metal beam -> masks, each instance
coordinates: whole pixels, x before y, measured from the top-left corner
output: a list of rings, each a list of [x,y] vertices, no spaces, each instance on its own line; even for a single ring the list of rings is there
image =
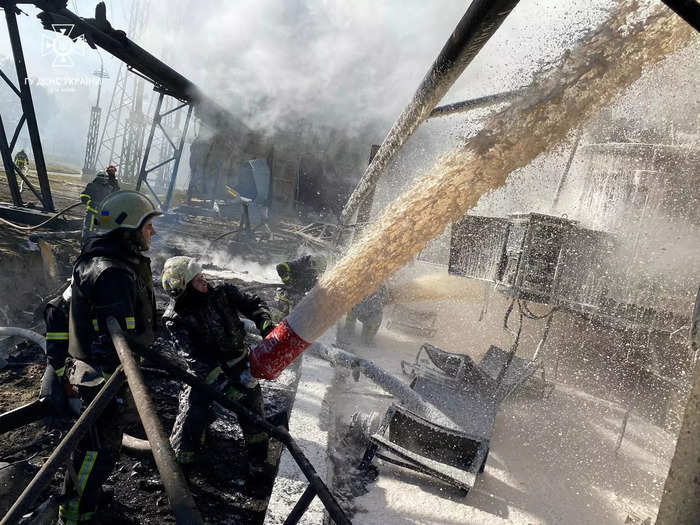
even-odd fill
[[[187,114],[184,126],[177,151],[176,150],[175,161],[163,209],[163,212],[167,212],[169,208],[174,190],[182,154],[186,138],[193,109],[193,105],[189,105]]]
[[[667,6],[682,18],[696,30],[700,32],[700,4],[695,0],[662,0]]]
[[[316,495],[315,491],[312,485],[308,485],[295,505],[290,513],[284,521],[283,525],[296,525],[303,516],[306,511],[315,497]]]
[[[247,126],[239,119],[202,93],[200,89],[188,79],[148,52],[126,36],[123,31],[119,31],[97,27],[93,22],[80,17],[66,8],[53,10],[51,4],[39,1],[29,2],[44,10],[58,21],[66,20],[84,31],[88,40],[113,55],[160,89],[184,102],[195,103],[199,118],[211,126],[220,129],[230,129],[243,133],[248,131]]]
[[[425,76],[411,100],[392,127],[372,162],[368,167],[343,209],[340,222],[344,224],[348,224],[362,203],[405,143],[415,130],[430,114],[449,89],[500,26],[504,20],[517,4],[519,0],[473,0],[467,11],[459,22]]]
[[[8,144],[2,116],[0,114],[0,152],[12,199],[15,206],[23,206],[23,202],[16,177],[15,166],[12,156],[12,152]]]
[[[141,185],[145,182],[153,194],[155,194],[148,184],[147,177],[148,174],[147,165],[152,145],[156,127],[158,126],[162,117],[160,112],[165,94],[161,91],[159,94],[154,115],[142,160],[139,176],[136,185],[136,190],[140,192]]]
[[[514,99],[518,95],[519,91],[514,90],[485,96],[445,105],[437,107],[430,112],[428,118],[442,117],[457,113],[461,113],[488,106],[510,101]]]
[[[42,147],[31,92],[19,31],[16,18],[16,6],[10,3],[5,5],[4,11],[14,59],[19,87],[21,104],[26,121],[34,158],[35,167],[42,195],[42,204],[45,211],[55,211]]]
[[[656,525],[689,525],[697,523],[698,513],[700,506],[700,364],[695,360],[693,369],[691,390],[687,400],[675,450],[665,484],[656,521]],[[698,290],[694,311],[691,320],[690,337],[691,349],[697,351],[700,340],[700,290]]]

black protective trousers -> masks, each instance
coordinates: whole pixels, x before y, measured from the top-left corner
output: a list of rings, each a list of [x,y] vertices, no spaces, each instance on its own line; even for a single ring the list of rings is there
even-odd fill
[[[100,488],[113,470],[119,458],[123,433],[126,428],[136,422],[138,418],[130,391],[126,384],[109,404],[81,441],[73,454],[65,479],[62,499],[59,509],[59,517],[64,525],[84,525],[93,523],[98,516],[98,501]],[[82,402],[83,407],[87,407],[101,389],[103,383],[96,386],[88,386],[74,385]]]
[[[183,464],[189,464],[194,462],[197,454],[202,450],[205,444],[207,426],[215,420],[211,399],[187,385],[183,385],[179,398],[179,409],[170,439],[177,461]],[[231,399],[237,401],[250,410],[264,417],[264,403],[261,389],[259,384],[252,388],[247,388],[239,383],[228,378],[222,373],[216,379],[208,381],[211,385],[227,395]],[[266,433],[246,421],[239,420],[246,446],[249,465],[262,465],[267,459],[269,438]]]

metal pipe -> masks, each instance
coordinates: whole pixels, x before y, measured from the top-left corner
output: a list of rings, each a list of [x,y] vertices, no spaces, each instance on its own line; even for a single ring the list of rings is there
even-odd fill
[[[552,204],[551,209],[553,213],[557,208],[560,196],[564,186],[568,178],[573,161],[581,140],[581,138],[584,130],[580,129],[578,131],[564,170],[558,184]]]
[[[262,417],[248,409],[239,403],[230,399],[225,395],[187,371],[174,364],[151,348],[140,348],[139,353],[144,357],[169,373],[175,379],[185,383],[226,409],[232,411],[239,417],[255,425],[270,436],[278,440],[286,447],[324,505],[330,517],[335,523],[343,525],[351,523],[333,495],[313,467],[287,429],[272,424]]]
[[[521,92],[517,90],[512,90],[504,92],[485,96],[445,105],[437,107],[431,111],[427,118],[431,118],[447,116],[452,114],[466,112],[476,109],[504,102],[511,101]]]
[[[51,482],[58,468],[68,462],[71,454],[77,446],[88,429],[94,423],[121,388],[125,378],[123,368],[119,366],[87,408],[80,416],[71,429],[34,477],[1,521],[0,525],[15,525]]]
[[[430,114],[449,89],[517,4],[519,0],[473,0],[471,4],[442,49],[422,81],[412,99],[392,127],[376,155],[348,200],[342,212],[340,221],[343,225],[349,223],[360,205],[365,199],[401,148],[415,130]]]
[[[700,32],[700,4],[695,0],[662,0],[664,4],[668,6],[672,10],[682,18],[696,30]]]
[[[409,410],[422,414],[426,413],[426,403],[414,390],[391,374],[367,360],[335,347],[317,342],[313,342],[308,352],[334,365],[343,367],[353,371],[358,370],[369,379],[401,401]]]
[[[13,336],[22,337],[31,341],[35,343],[41,347],[44,352],[46,352],[46,341],[44,337],[34,331],[22,328],[12,327],[0,327],[0,336]]]
[[[135,404],[152,449],[153,456],[171,505],[177,524],[203,524],[204,522],[191,494],[183,474],[174,458],[174,454],[158,417],[140,369],[132,354],[125,337],[118,323],[114,317],[108,317],[107,324],[115,349],[124,369]]]

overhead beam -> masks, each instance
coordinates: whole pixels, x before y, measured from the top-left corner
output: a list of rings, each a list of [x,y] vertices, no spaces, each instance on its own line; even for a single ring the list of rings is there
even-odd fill
[[[107,20],[100,24],[96,19],[85,19],[65,8],[56,9],[51,3],[39,0],[29,2],[42,9],[56,22],[68,21],[76,26],[84,34],[88,44],[99,47],[126,64],[135,72],[154,84],[163,92],[185,102],[193,103],[196,107],[198,117],[208,125],[218,129],[232,129],[239,132],[247,132],[248,128],[241,120],[205,95],[194,83],[128,38],[125,32],[112,29]]]
[[[361,204],[373,190],[377,182],[408,139],[418,127],[430,114],[464,70],[472,61],[518,3],[518,0],[473,0],[469,7],[426,74],[411,100],[392,127],[373,160],[365,171],[363,176],[348,200],[342,212],[340,222],[345,225],[350,222]]]
[[[489,106],[513,100],[518,95],[519,91],[514,90],[485,96],[467,100],[437,107],[430,112],[428,118],[442,117],[458,113],[462,113]]]
[[[662,0],[664,4],[668,6],[672,10],[682,18],[696,30],[700,32],[700,3],[695,0]]]

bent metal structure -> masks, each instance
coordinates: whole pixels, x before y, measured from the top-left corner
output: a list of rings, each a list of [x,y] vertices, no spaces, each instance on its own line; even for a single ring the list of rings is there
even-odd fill
[[[243,137],[248,130],[241,121],[206,97],[193,83],[129,39],[123,31],[114,30],[98,9],[94,19],[82,18],[66,8],[66,2],[58,0],[37,0],[26,2],[0,0],[0,7],[4,8],[16,67],[19,88],[2,72],[0,76],[21,100],[23,114],[12,138],[8,140],[0,120],[0,151],[13,198],[15,216],[26,217],[22,212],[23,203],[18,189],[17,174],[23,179],[41,202],[46,212],[54,210],[28,79],[16,18],[20,11],[17,5],[28,4],[41,9],[40,18],[48,30],[61,23],[73,24],[73,28],[68,36],[74,39],[83,37],[92,48],[99,47],[127,64],[130,69],[151,83],[159,94],[159,102],[141,165],[137,188],[145,184],[157,198],[147,179],[148,173],[148,154],[156,128],[165,114],[160,113],[162,98],[170,95],[188,107],[188,117],[196,107],[198,118],[215,128],[227,128]],[[409,137],[424,120],[431,117],[438,102],[516,5],[518,0],[474,0],[421,83],[414,97],[390,131],[343,211],[342,222],[347,224],[360,208],[370,203],[376,182]],[[350,523],[335,499],[286,429],[272,425],[199,381],[193,376],[155,355],[147,355],[177,379],[197,388],[222,406],[253,422],[285,445],[310,482],[286,523],[296,523],[310,502],[314,493],[319,496],[331,517],[337,523]],[[26,121],[30,135],[41,191],[34,189],[12,163],[12,153],[22,127]],[[65,460],[79,439],[79,433],[88,427],[88,417],[96,413],[88,409],[37,475],[48,479],[47,470]],[[15,523],[37,495],[35,478],[1,523]],[[697,3],[663,0],[697,29],[700,18]],[[159,202],[164,211],[169,207],[184,141],[173,144],[174,156],[166,162],[175,161],[165,202]],[[122,374],[114,374],[95,401],[107,402],[123,378]],[[127,358],[130,354],[116,322],[111,319],[110,330],[114,343]],[[190,508],[190,522],[196,522],[196,509]],[[158,441],[157,432],[148,438]],[[128,377],[138,385],[138,377]],[[141,395],[147,397],[148,393],[142,389]],[[177,523],[185,523],[181,516]]]

